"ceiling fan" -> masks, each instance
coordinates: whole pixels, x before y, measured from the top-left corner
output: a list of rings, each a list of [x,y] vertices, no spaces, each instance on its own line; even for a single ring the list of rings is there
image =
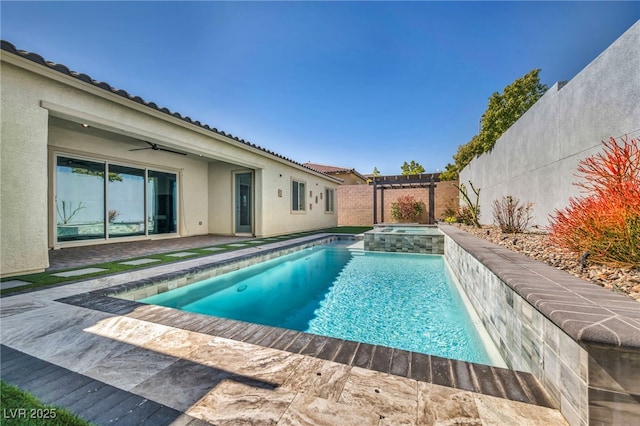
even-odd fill
[[[172,150],[165,148],[159,147],[157,144],[146,141],[143,141],[149,145],[149,147],[133,149],[128,150],[130,151],[134,151],[145,150],[150,149],[156,151],[163,151],[186,156],[188,154],[181,152]]]

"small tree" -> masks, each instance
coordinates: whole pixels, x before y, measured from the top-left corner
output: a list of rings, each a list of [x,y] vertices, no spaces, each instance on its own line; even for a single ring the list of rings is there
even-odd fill
[[[517,79],[503,89],[503,93],[494,92],[489,99],[486,111],[481,118],[481,127],[479,133],[473,137],[470,141],[463,145],[458,146],[458,151],[453,155],[454,163],[446,165],[445,170],[440,176],[440,180],[454,180],[458,178],[460,173],[475,157],[491,150],[500,136],[511,126],[532,106],[544,95],[548,88],[545,84],[541,84],[539,76],[540,69],[534,69],[522,77]]]
[[[374,167],[373,171],[372,172],[372,176],[376,177],[381,175],[380,171],[376,168],[378,167]]]
[[[414,198],[414,197],[410,195],[401,196],[392,204],[391,213],[393,220],[397,222],[417,222],[425,207],[423,202]]]
[[[493,200],[493,214],[495,223],[497,223],[501,230],[506,233],[519,233],[524,231],[527,229],[532,218],[532,203],[528,203],[521,205],[518,199],[509,195],[502,198],[502,200]]]
[[[401,167],[402,173],[402,175],[412,175],[424,173],[425,171],[424,167],[418,163],[413,160],[409,163],[405,161]]]

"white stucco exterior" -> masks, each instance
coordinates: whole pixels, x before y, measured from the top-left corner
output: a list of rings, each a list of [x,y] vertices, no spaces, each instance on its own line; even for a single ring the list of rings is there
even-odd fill
[[[100,87],[7,50],[1,50],[1,128],[0,151],[1,194],[0,207],[0,275],[7,276],[43,270],[48,266],[48,250],[75,244],[95,244],[129,239],[178,237],[211,233],[229,235],[237,234],[234,177],[237,173],[251,173],[252,234],[261,237],[337,226],[337,213],[325,213],[324,201],[315,199],[326,188],[336,188],[340,181],[242,141],[224,135],[192,122]],[[56,159],[60,156],[175,174],[177,178],[177,232],[167,234],[61,242],[56,238],[58,215],[56,211]],[[292,178],[306,183],[305,212],[292,211]],[[131,149],[148,147],[147,142],[188,154],[180,155],[151,149],[136,151]]]

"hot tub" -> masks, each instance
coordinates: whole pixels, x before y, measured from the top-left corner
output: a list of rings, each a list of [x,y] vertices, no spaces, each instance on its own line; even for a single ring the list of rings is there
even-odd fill
[[[381,224],[375,226],[373,230],[369,231],[364,234],[364,244],[365,250],[373,251],[416,253],[433,254],[444,254],[444,236],[437,226],[431,225],[405,224]]]

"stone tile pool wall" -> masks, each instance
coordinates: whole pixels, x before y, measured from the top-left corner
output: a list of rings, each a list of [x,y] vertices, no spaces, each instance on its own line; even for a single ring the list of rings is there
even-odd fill
[[[445,257],[510,368],[531,373],[538,378],[560,408],[562,413],[571,425],[601,424],[632,424],[640,419],[640,304],[632,299],[619,295],[527,257],[465,233],[452,226],[442,226],[441,230],[445,233]]]
[[[411,253],[434,254],[444,254],[444,236],[436,227],[414,227],[418,232],[407,232],[391,227],[383,226],[378,226],[364,234],[364,248],[368,251],[396,252]],[[412,227],[404,226],[410,230]],[[425,233],[417,233],[421,230]]]

